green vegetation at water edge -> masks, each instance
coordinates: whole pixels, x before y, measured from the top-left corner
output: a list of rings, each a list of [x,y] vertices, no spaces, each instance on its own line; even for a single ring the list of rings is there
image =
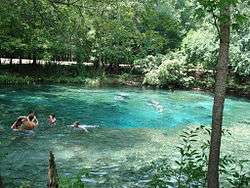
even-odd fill
[[[110,73],[115,72],[119,64],[136,65],[146,66],[145,59],[155,65],[145,72],[145,83],[159,86],[171,84],[182,84],[182,82],[193,82],[193,77],[183,77],[182,72],[186,66],[204,70],[214,72],[218,54],[218,35],[211,16],[200,19],[202,6],[198,1],[186,1],[181,0],[173,1],[161,1],[151,0],[143,2],[138,0],[114,1],[100,1],[84,0],[70,1],[40,0],[36,1],[28,0],[26,1],[1,1],[0,8],[0,41],[0,57],[10,58],[10,64],[13,58],[20,59],[20,65],[23,59],[32,59],[34,64],[40,59],[50,63],[56,61],[76,61],[80,66],[84,62],[92,62],[96,68],[106,66],[110,67],[106,71]],[[233,18],[233,24],[230,54],[230,76],[239,85],[248,81],[250,76],[250,48],[249,44],[250,36],[249,2],[240,0],[232,14]],[[154,60],[164,56],[164,60]],[[168,67],[172,71],[169,79],[169,75]],[[208,79],[210,85],[213,76]],[[168,65],[170,60],[175,65]],[[181,83],[175,83],[179,78]],[[171,78],[175,73],[179,74]]]

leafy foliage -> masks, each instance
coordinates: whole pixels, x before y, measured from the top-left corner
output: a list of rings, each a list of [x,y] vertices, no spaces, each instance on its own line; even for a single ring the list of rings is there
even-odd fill
[[[60,180],[60,187],[65,188],[83,188],[85,187],[83,181],[82,183],[82,178],[88,176],[88,169],[82,169],[77,175],[77,176],[73,178],[67,177],[61,177]]]
[[[218,44],[216,38],[216,36],[211,28],[207,27],[203,27],[199,29],[195,31],[196,30],[190,30],[187,34],[187,36],[183,39],[182,44],[182,49],[187,56],[187,63],[197,66],[197,65],[201,65],[207,69],[214,69],[217,59]]]
[[[209,139],[211,134],[211,129],[204,126],[199,126],[201,127],[191,128],[183,131],[180,137],[182,141],[180,145],[176,147],[179,152],[179,158],[174,161],[174,166],[171,166],[171,161],[165,159],[160,161],[154,162],[152,166],[154,170],[154,174],[151,180],[150,185],[153,187],[160,187],[162,188],[171,186],[174,187],[206,187],[206,177],[208,162],[208,154],[210,143]],[[230,155],[223,155],[220,160],[220,172],[223,178],[222,185],[225,185],[227,187],[238,187],[245,188],[249,186],[250,181],[249,172],[245,169],[244,164],[250,161],[238,161]],[[231,134],[228,130],[224,129],[222,132],[222,135]]]

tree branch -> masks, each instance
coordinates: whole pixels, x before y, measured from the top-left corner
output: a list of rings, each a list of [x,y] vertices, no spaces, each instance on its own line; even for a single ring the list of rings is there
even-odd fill
[[[220,30],[219,26],[217,22],[218,18],[215,13],[213,8],[212,7],[211,11],[207,11],[211,13],[214,21],[214,24],[218,33],[220,39]]]

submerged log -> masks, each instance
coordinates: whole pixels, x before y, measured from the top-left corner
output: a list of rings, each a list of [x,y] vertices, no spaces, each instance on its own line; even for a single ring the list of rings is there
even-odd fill
[[[49,155],[49,160],[48,175],[48,188],[58,188],[59,186],[58,180],[58,176],[56,167],[55,160],[53,153],[50,150]]]

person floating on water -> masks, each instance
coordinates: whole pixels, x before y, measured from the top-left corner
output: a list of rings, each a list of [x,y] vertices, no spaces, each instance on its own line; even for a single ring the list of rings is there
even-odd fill
[[[77,121],[75,122],[71,125],[68,126],[81,130],[82,130],[86,132],[90,132],[86,129],[89,128],[96,128],[99,126],[93,125],[82,125],[81,126],[80,121]]]
[[[164,107],[160,104],[161,103],[155,100],[150,100],[148,104],[151,106],[155,107],[159,112],[163,112],[164,111]]]
[[[50,125],[55,125],[56,123],[56,117],[54,113],[53,113],[49,115],[48,122]]]
[[[19,116],[17,120],[15,121],[11,127],[11,129],[16,130],[32,130],[38,126],[38,121],[36,117],[34,112],[33,111],[29,113],[28,116]]]

